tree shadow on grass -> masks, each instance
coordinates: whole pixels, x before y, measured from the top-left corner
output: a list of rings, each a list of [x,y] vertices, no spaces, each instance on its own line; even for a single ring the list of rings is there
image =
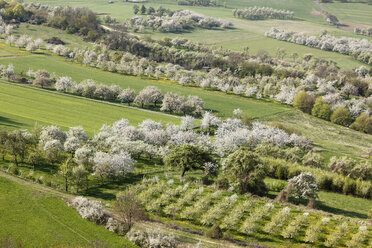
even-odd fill
[[[89,196],[90,196],[103,199],[104,200],[112,200],[116,199],[116,195],[112,193],[105,192],[103,191],[106,187],[104,186],[100,186],[102,187],[98,187],[90,188],[82,193],[84,194],[82,195]]]
[[[318,201],[317,201],[315,205],[316,209],[323,210],[323,211],[339,215],[343,215],[349,217],[366,219],[368,218],[366,214],[358,213],[359,212],[350,211],[333,207],[328,206],[323,203],[324,202]]]
[[[315,206],[316,209],[324,211],[329,213],[346,216],[349,217],[365,219],[369,218],[367,216],[367,215],[360,213],[337,208],[326,205],[324,202],[320,201],[316,201]],[[308,204],[308,200],[303,199],[299,201],[293,197],[290,197],[289,200],[290,203],[298,205],[302,205],[306,206]],[[270,192],[265,196],[271,199],[275,199],[277,195],[277,192]]]
[[[16,127],[18,127],[22,124],[21,123],[14,121],[6,117],[0,116],[0,126]]]
[[[91,187],[87,190],[83,192],[83,195],[87,196],[91,196],[96,198],[100,198],[104,200],[115,200],[116,198],[116,194],[122,191],[126,190],[129,185],[133,185],[141,181],[144,175],[140,174],[129,173],[125,176],[126,177],[119,180],[106,183]],[[112,191],[113,193],[109,192],[107,191]],[[96,183],[99,184],[99,182]]]

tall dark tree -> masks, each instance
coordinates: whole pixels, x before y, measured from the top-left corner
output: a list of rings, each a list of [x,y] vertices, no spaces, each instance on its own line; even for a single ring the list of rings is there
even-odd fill
[[[214,161],[210,153],[210,152],[204,150],[196,146],[191,145],[187,143],[186,145],[180,146],[175,147],[170,154],[166,157],[164,159],[165,164],[172,167],[179,167],[183,170],[181,176],[182,178],[186,172],[193,169],[203,169],[205,163]]]
[[[243,193],[251,192],[255,194],[262,195],[267,191],[264,181],[266,174],[261,160],[257,154],[251,151],[247,148],[240,148],[240,149],[229,155],[224,165],[224,174],[227,178],[230,183],[237,183],[240,188],[240,193],[245,194]]]

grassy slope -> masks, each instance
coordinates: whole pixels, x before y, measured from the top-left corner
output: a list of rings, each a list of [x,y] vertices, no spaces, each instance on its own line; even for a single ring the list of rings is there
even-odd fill
[[[372,27],[372,6],[365,3],[344,3],[336,1],[335,2],[323,4],[326,9],[333,14],[336,15],[339,20],[343,23],[348,23],[357,25],[362,26],[367,26]]]
[[[89,246],[92,242],[99,241],[109,244],[109,247],[135,247],[123,238],[109,231],[86,220],[82,219],[76,211],[68,207],[65,202],[59,198],[42,193],[11,181],[0,176],[0,213],[0,240],[10,237],[15,241],[23,243],[25,247],[50,247],[63,246],[67,247]]]
[[[61,58],[53,56],[28,56],[30,57],[0,59],[0,63],[4,64],[11,63],[13,64],[18,72],[22,71],[26,71],[30,68],[37,70],[42,68],[55,73],[60,76],[65,75],[70,76],[75,80],[79,82],[85,79],[92,79],[99,83],[111,85],[112,84],[117,84],[123,88],[130,87],[134,89],[138,92],[147,86],[154,85],[160,88],[164,92],[173,92],[185,95],[197,95],[203,99],[206,104],[206,108],[214,111],[218,111],[219,115],[224,117],[231,116],[234,109],[240,108],[250,114],[250,116],[255,118],[280,113],[284,111],[292,111],[292,108],[287,106],[270,103],[264,104],[261,102],[253,100],[248,101],[241,98],[232,97],[228,99],[225,94],[217,94],[213,92],[204,91],[198,88],[189,88],[181,86],[177,84],[172,84],[168,82],[160,83],[156,80],[142,79],[138,77],[129,77],[114,73],[106,72],[88,67],[67,62]]]
[[[74,97],[65,95],[58,95],[36,89],[27,88],[20,86],[0,83],[0,128],[32,128],[37,121],[40,125],[52,124],[67,128],[73,126],[82,126],[91,134],[98,130],[105,122],[109,124],[122,118],[126,118],[133,124],[137,124],[145,119],[151,118],[157,121],[170,122],[179,122],[176,118],[140,111],[125,107],[111,105],[104,103]]]
[[[357,218],[368,219],[368,212],[372,207],[372,201],[370,200],[332,192],[324,191],[319,191],[319,197],[316,202],[316,209],[335,214],[339,215],[343,215],[348,217]],[[280,182],[286,184],[287,182],[283,180],[269,178],[265,178],[265,183],[276,182]],[[270,197],[275,198],[280,192],[276,192],[270,191]],[[290,198],[291,203],[295,203],[295,199]],[[306,202],[303,203],[306,204]]]
[[[211,109],[219,115],[223,117],[230,117],[234,109],[239,108],[253,118],[263,121],[280,121],[298,129],[305,135],[314,141],[315,144],[322,150],[325,157],[333,155],[341,155],[346,154],[358,157],[366,157],[372,141],[372,136],[363,134],[307,115],[305,115],[289,106],[280,104],[268,103],[221,93],[202,90],[198,88],[190,87],[185,87],[167,82],[144,79],[137,77],[129,77],[120,75],[66,62],[62,58],[51,56],[34,55],[34,56],[0,59],[1,64],[13,63],[18,71],[26,71],[30,68],[36,70],[42,68],[46,69],[50,72],[54,72],[60,75],[70,75],[75,81],[80,81],[84,79],[91,78],[100,83],[109,84],[117,84],[124,88],[129,87],[134,88],[137,92],[147,86],[152,85],[158,86],[164,92],[170,91],[186,95],[198,95],[205,101],[207,109]],[[85,125],[88,129],[94,129],[99,124],[95,123],[94,127],[89,127]]]
[[[225,48],[242,51],[248,45],[250,53],[256,54],[259,50],[265,50],[271,55],[275,55],[278,47],[285,49],[289,58],[292,53],[297,52],[301,58],[303,54],[311,53],[318,57],[337,62],[340,66],[346,69],[352,69],[361,65],[361,63],[352,59],[351,57],[335,53],[323,51],[316,49],[294,44],[287,44],[283,41],[280,41],[265,37],[264,33],[272,27],[284,28],[290,30],[312,34],[319,34],[320,30],[327,29],[331,34],[339,36],[354,36],[351,33],[341,30],[329,25],[325,22],[323,17],[312,14],[312,10],[316,10],[317,8],[313,1],[305,0],[286,0],[282,1],[266,0],[262,1],[256,0],[251,1],[243,0],[235,0],[227,1],[227,8],[219,7],[178,6],[175,1],[165,0],[153,0],[144,5],[153,6],[156,8],[161,5],[166,8],[175,9],[189,9],[206,15],[225,19],[233,22],[236,28],[227,30],[215,30],[197,29],[191,32],[179,34],[152,32],[145,32],[144,35],[151,35],[155,38],[174,37],[182,37],[211,45],[221,46]],[[133,4],[119,1],[109,5],[106,1],[94,0],[90,1],[72,0],[62,2],[54,0],[43,0],[38,2],[50,5],[68,5],[78,7],[85,6],[99,13],[108,14],[116,18],[121,22],[134,15],[132,9]],[[244,8],[252,6],[268,6],[281,9],[288,9],[294,11],[297,19],[293,21],[283,20],[252,21],[233,18],[232,11],[233,8]],[[223,4],[224,0],[219,2]]]
[[[24,34],[28,35],[35,38],[40,38],[44,40],[52,37],[56,37],[60,38],[64,41],[66,46],[71,47],[89,47],[93,46],[89,43],[85,42],[78,37],[78,36],[71,34],[67,34],[65,31],[44,26],[40,25],[38,26],[26,24],[22,23],[19,28],[15,30],[15,34],[21,35]]]

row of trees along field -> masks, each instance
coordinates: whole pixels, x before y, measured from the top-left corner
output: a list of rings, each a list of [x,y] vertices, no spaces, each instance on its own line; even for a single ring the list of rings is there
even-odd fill
[[[343,37],[339,38],[329,35],[324,30],[320,37],[313,36],[309,36],[303,33],[290,32],[273,28],[269,32],[265,33],[266,36],[281,40],[317,48],[328,51],[332,51],[352,56],[356,59],[362,62],[367,64],[372,65],[372,44],[366,39],[360,39],[347,37]]]
[[[135,16],[128,20],[124,24],[125,30],[130,29],[136,32],[143,32],[147,27],[153,31],[157,30],[161,32],[178,32],[189,31],[190,29],[199,28],[211,29],[216,28],[233,28],[233,23],[219,19],[214,18],[205,16],[189,10],[179,10],[171,12],[171,15],[165,16],[150,15],[145,19],[141,16]]]
[[[56,54],[77,62],[115,72],[132,75],[139,75],[157,78],[166,78],[184,85],[196,85],[201,87],[249,97],[263,98],[267,97],[284,103],[294,105],[306,113],[311,113],[315,116],[345,126],[350,126],[356,130],[370,134],[372,129],[371,118],[371,77],[369,71],[363,66],[350,73],[346,73],[330,66],[327,72],[333,71],[332,76],[326,77],[316,71],[305,76],[300,75],[305,71],[284,77],[278,73],[267,77],[262,72],[253,76],[247,76],[241,79],[229,71],[225,72],[219,69],[212,69],[208,73],[199,71],[191,71],[174,64],[160,65],[150,59],[142,58],[126,52],[120,56],[108,53],[98,47],[94,50],[70,49],[62,45],[53,46],[48,44],[45,49],[51,49]],[[34,51],[42,46],[43,42],[40,38],[33,41],[29,36],[20,36],[18,39],[12,35],[7,35],[7,42],[30,51]],[[325,70],[324,63],[314,60],[310,57],[304,59],[300,68],[308,68],[316,63],[316,69]],[[175,38],[172,42],[176,48],[180,43],[184,47],[191,46],[186,43]],[[274,71],[280,71],[284,68],[278,65]],[[8,25],[3,25],[4,35],[7,29]],[[3,75],[7,74],[6,69],[2,67]],[[344,116],[340,119],[336,116],[341,114]],[[317,104],[313,105],[316,99]],[[264,66],[269,66],[265,62]]]
[[[181,125],[177,126],[170,124],[166,126],[150,120],[143,121],[138,129],[130,125],[126,119],[121,120],[110,126],[104,125],[99,132],[90,139],[81,127],[71,128],[67,133],[54,126],[38,128],[32,133],[23,130],[1,133],[1,147],[4,160],[6,153],[13,157],[15,166],[11,166],[7,169],[20,174],[18,165],[20,161],[33,165],[33,169],[38,166],[50,166],[52,172],[61,167],[69,170],[67,181],[72,178],[72,170],[85,169],[86,177],[92,172],[100,177],[101,184],[106,179],[122,178],[129,171],[133,170],[135,163],[133,157],[137,159],[153,159],[160,160],[164,158],[165,165],[180,167],[182,176],[189,170],[198,169],[204,170],[206,174],[204,179],[206,183],[219,171],[216,183],[228,188],[233,185],[240,192],[250,192],[261,195],[267,193],[267,188],[263,181],[266,176],[287,180],[304,172],[313,174],[322,189],[368,198],[372,198],[372,184],[367,180],[371,180],[372,172],[371,164],[363,161],[358,162],[348,158],[332,158],[330,164],[326,165],[321,156],[312,150],[312,142],[304,137],[296,134],[290,129],[285,130],[272,126],[267,126],[257,122],[252,124],[242,116],[242,120],[238,119],[228,119],[224,121],[214,116],[210,112],[206,112],[203,116],[200,127],[196,127],[194,118],[190,116],[182,117]],[[248,168],[240,167],[237,159],[234,163],[237,169],[245,169],[240,172],[227,172],[225,167],[220,165],[220,159],[227,162],[223,159],[238,151],[241,147],[251,147],[246,151],[241,150],[241,155],[254,163]],[[224,175],[239,175],[247,176],[245,183],[239,179],[224,178]],[[235,115],[242,115],[241,111],[235,110]],[[32,174],[24,175],[33,178]],[[208,134],[213,134],[213,138]]]
[[[12,23],[26,22],[37,25],[44,24],[52,27],[64,30],[72,34],[78,34],[92,41],[96,40],[105,32],[100,26],[99,20],[96,14],[90,10],[86,8],[56,7],[43,6],[39,4],[22,4],[16,1],[8,2],[4,0],[0,0],[0,5],[1,13],[0,15],[5,22]]]
[[[234,9],[233,12],[234,17],[253,20],[274,19],[293,19],[294,15],[294,12],[287,10],[280,10],[267,7],[249,7],[251,8],[241,9]]]

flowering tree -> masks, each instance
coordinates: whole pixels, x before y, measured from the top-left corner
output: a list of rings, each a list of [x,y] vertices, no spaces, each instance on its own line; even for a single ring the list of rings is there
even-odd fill
[[[319,185],[316,181],[315,177],[310,173],[308,172],[303,172],[299,175],[294,177],[289,180],[289,184],[291,188],[291,194],[292,194],[298,199],[308,198],[310,200],[309,203],[318,197]]]
[[[103,152],[97,152],[94,157],[94,164],[93,168],[95,173],[101,177],[102,184],[105,177],[106,178],[117,178],[125,175],[128,171],[132,171],[134,167],[135,162],[128,153],[124,152],[117,154],[111,154]]]
[[[146,104],[150,104],[151,103],[155,105],[161,102],[163,98],[163,94],[161,92],[157,87],[153,86],[148,86],[141,91],[135,99],[134,102],[142,107]]]
[[[192,130],[195,126],[195,119],[191,116],[183,116],[181,122],[181,126],[180,124],[181,129],[186,130]]]
[[[129,106],[135,99],[136,97],[136,92],[133,90],[129,88],[128,88],[124,90],[117,96],[119,97],[117,97],[120,102],[124,103],[128,103]]]

